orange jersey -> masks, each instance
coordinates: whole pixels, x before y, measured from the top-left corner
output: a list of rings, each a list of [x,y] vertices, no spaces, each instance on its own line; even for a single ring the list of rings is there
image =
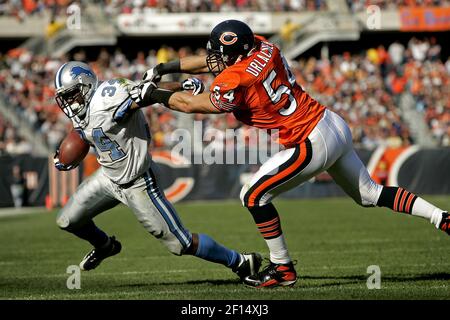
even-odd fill
[[[210,98],[215,107],[222,111],[234,113],[236,119],[248,125],[267,130],[279,129],[279,142],[288,147],[301,143],[306,139],[323,115],[325,107],[310,97],[297,83],[284,58],[277,47],[266,41],[263,37],[255,36],[256,48],[252,54],[233,65],[227,68],[218,75],[211,86],[211,94]]]

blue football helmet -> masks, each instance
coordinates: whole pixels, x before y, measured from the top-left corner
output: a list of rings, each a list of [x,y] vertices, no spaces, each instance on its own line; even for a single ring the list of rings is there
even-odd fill
[[[66,63],[60,67],[56,74],[55,79],[56,96],[55,98],[58,105],[61,109],[70,119],[74,119],[76,123],[83,125],[89,103],[98,85],[98,79],[94,72],[86,63],[76,61],[72,61]]]

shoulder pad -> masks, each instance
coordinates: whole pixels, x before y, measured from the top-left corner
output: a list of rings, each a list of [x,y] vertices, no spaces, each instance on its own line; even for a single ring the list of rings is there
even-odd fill
[[[214,85],[216,85],[220,86],[222,90],[226,91],[230,90],[235,89],[240,85],[241,79],[240,75],[238,73],[234,72],[227,72],[227,70],[225,70],[219,74],[216,78],[214,82]]]

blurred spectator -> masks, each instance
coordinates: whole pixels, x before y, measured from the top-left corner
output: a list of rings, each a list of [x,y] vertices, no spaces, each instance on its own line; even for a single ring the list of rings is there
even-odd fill
[[[56,21],[55,18],[52,18],[50,22],[48,24],[46,30],[46,38],[49,39],[53,37],[60,31],[65,28],[65,24],[59,21]]]
[[[288,18],[282,26],[279,33],[284,45],[289,46],[293,41],[295,32],[299,30],[301,26],[297,23],[295,23],[290,19]]]
[[[25,180],[21,171],[20,167],[17,165],[13,165],[12,172],[12,180],[10,185],[10,189],[15,207],[18,208],[22,207],[24,202],[25,186]]]
[[[421,41],[415,37],[414,37],[408,42],[408,47],[411,51],[412,56],[415,60],[420,61],[424,61],[427,57],[427,53],[430,48],[430,46],[429,42],[425,41]]]
[[[390,45],[388,49],[389,56],[391,60],[391,61],[394,65],[398,65],[402,64],[404,58],[404,54],[405,48],[402,44],[397,41],[396,41]]]
[[[430,59],[431,61],[435,61],[439,59],[440,59],[441,50],[441,46],[437,43],[437,41],[435,37],[431,37],[433,38],[430,38],[430,47],[427,54],[429,60]]]

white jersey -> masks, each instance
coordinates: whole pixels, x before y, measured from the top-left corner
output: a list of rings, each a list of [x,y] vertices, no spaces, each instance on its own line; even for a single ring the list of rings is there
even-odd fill
[[[113,114],[117,107],[129,98],[127,87],[134,85],[132,81],[125,79],[113,79],[102,83],[95,92],[90,102],[85,120],[85,124],[77,128],[82,130],[83,138],[96,148],[97,159],[105,175],[116,184],[125,184],[130,182],[142,175],[148,170],[151,160],[148,150],[148,145],[151,138],[148,125],[141,110],[137,110],[131,114],[128,118],[117,124],[113,119]],[[74,127],[79,126],[74,122]]]

